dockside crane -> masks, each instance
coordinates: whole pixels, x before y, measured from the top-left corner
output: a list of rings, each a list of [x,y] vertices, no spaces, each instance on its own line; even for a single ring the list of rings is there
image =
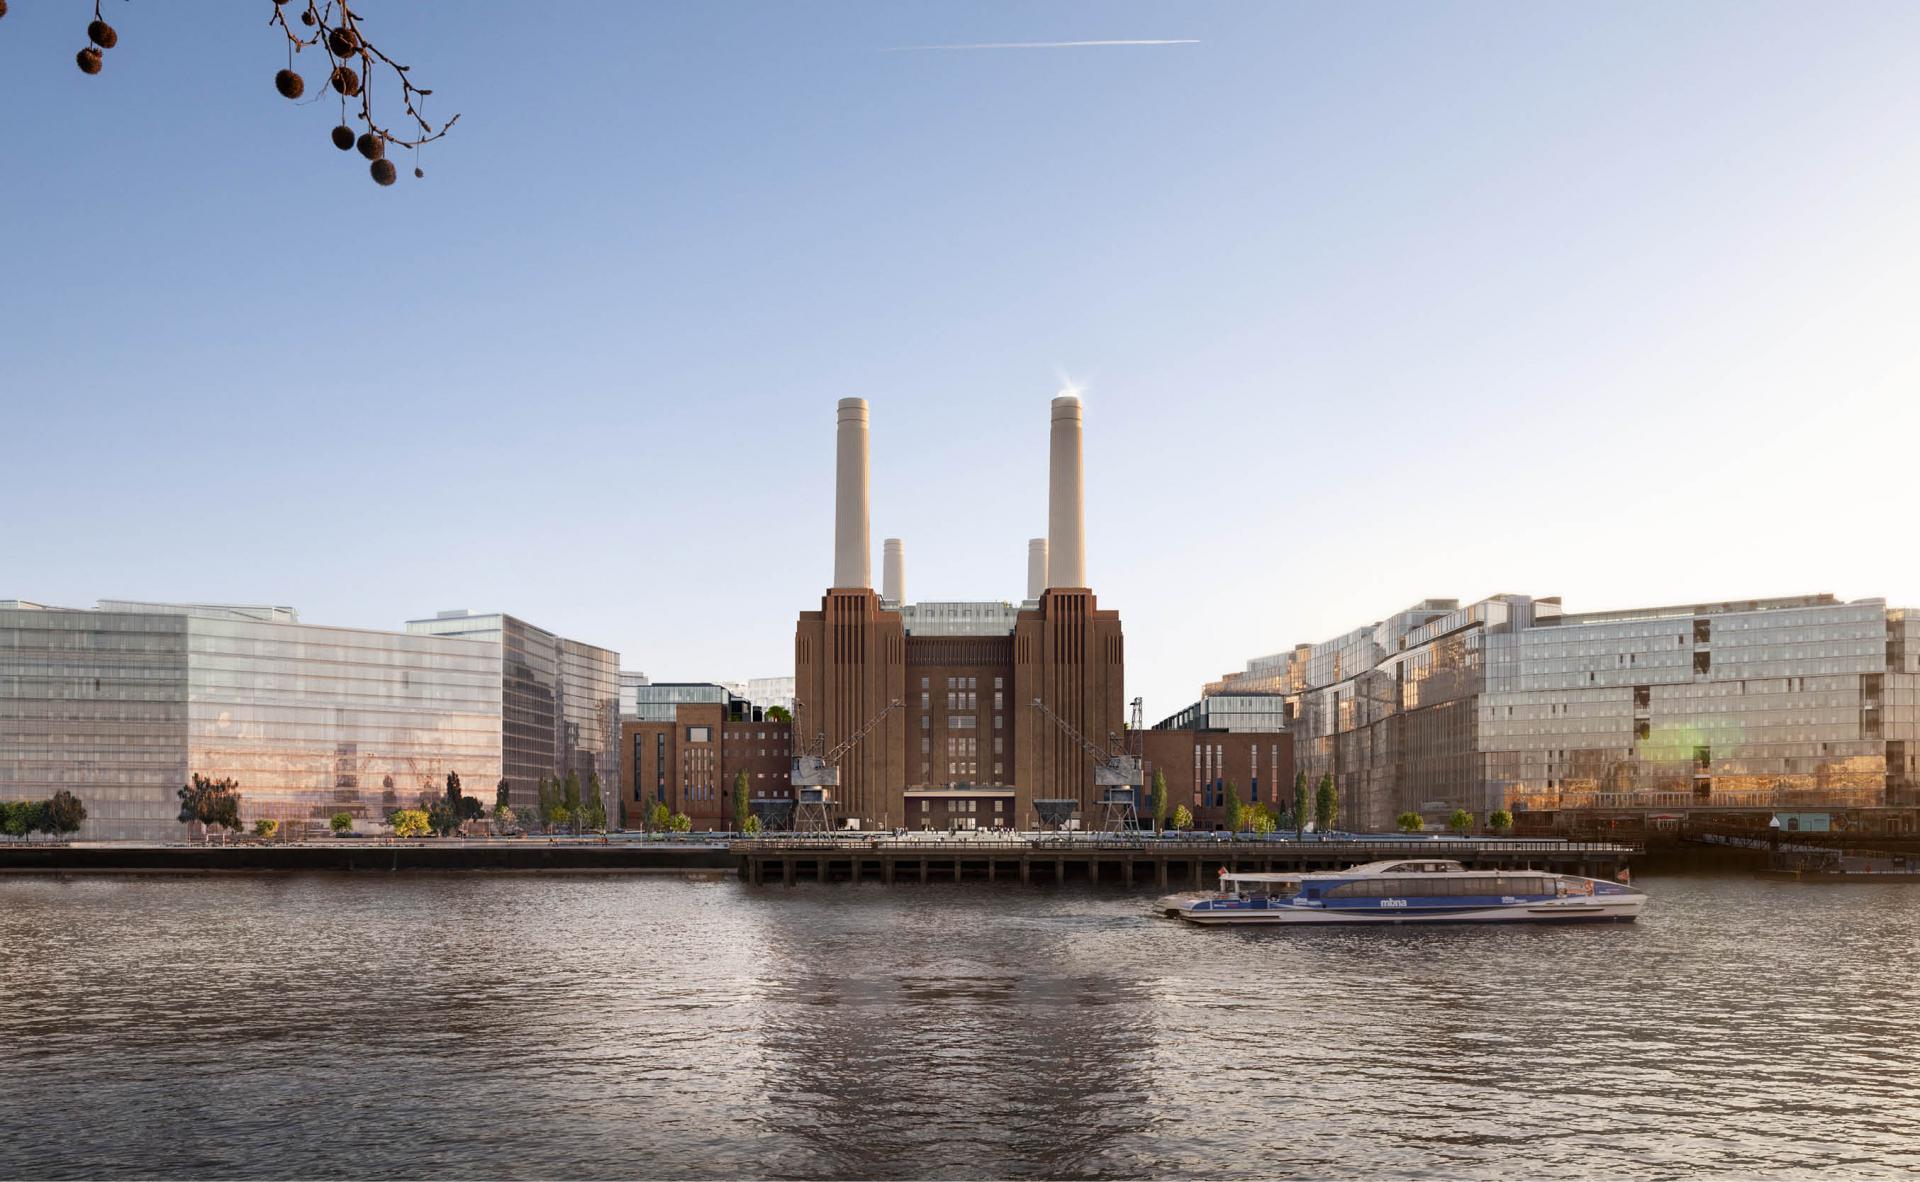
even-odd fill
[[[794,790],[795,801],[793,825],[796,832],[827,832],[834,828],[832,812],[836,790],[839,785],[839,762],[884,721],[902,702],[896,698],[851,735],[829,750],[824,750],[824,734],[819,734],[806,751],[792,756],[790,780]]]
[[[1100,746],[1047,706],[1042,699],[1037,698],[1031,703],[1036,712],[1052,722],[1078,744],[1094,760],[1094,785],[1100,792],[1099,803],[1104,811],[1103,828],[1117,832],[1138,828],[1138,801],[1143,780],[1141,756],[1127,750],[1118,736],[1109,735],[1109,747]],[[1066,801],[1034,801],[1043,819],[1061,825],[1070,811],[1058,808]],[[1140,702],[1136,699],[1134,705],[1136,719],[1139,715]]]

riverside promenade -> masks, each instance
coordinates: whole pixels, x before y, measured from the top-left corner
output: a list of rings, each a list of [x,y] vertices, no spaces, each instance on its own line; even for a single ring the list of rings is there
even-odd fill
[[[1615,842],[1576,842],[1548,839],[1342,835],[1299,840],[1107,834],[1006,834],[962,835],[903,834],[777,836],[736,841],[729,846],[750,883],[817,881],[931,882],[973,879],[1022,883],[1080,881],[1131,886],[1211,885],[1220,868],[1235,872],[1338,870],[1369,861],[1399,858],[1453,859],[1472,869],[1537,869],[1609,878],[1643,850],[1639,845]]]

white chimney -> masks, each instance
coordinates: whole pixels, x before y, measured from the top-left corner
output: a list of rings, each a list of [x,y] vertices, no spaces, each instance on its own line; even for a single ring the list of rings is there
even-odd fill
[[[903,541],[896,537],[883,540],[883,565],[882,596],[883,606],[896,609],[904,603],[904,554]]]
[[[1084,514],[1082,444],[1082,403],[1077,395],[1063,395],[1052,399],[1050,446],[1050,492],[1046,584],[1048,588],[1082,588],[1087,586],[1084,559]]]
[[[1046,588],[1048,569],[1048,541],[1045,537],[1029,539],[1026,599],[1036,604]]]
[[[864,399],[848,398],[838,402],[834,588],[871,588],[869,512],[869,455],[868,404]]]

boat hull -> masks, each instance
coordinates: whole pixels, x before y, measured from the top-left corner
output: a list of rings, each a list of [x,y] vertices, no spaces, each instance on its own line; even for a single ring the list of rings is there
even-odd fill
[[[1415,924],[1506,923],[1619,923],[1636,921],[1647,900],[1642,894],[1591,899],[1538,901],[1509,904],[1423,908],[1329,908],[1305,906],[1279,906],[1261,909],[1198,909],[1190,904],[1168,907],[1165,913],[1201,926],[1262,926],[1307,925],[1391,926]]]

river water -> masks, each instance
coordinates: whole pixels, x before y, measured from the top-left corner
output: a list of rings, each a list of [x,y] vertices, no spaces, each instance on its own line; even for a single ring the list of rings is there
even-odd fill
[[[1554,928],[1202,930],[1147,916],[1145,892],[1000,884],[750,886],[671,877],[416,876],[0,879],[0,1177],[1134,1177],[1896,1175],[1920,1170],[1920,886],[1808,886],[1720,876],[1642,878],[1656,900],[1639,925]]]

